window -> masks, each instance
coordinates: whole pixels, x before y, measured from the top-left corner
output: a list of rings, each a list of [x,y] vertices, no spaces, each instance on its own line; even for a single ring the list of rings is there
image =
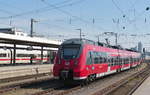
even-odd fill
[[[92,58],[91,53],[90,51],[87,55],[87,56],[86,64],[89,65],[87,64],[92,64]]]
[[[111,63],[114,63],[114,58],[111,58]]]
[[[63,46],[61,54],[64,59],[73,59],[77,57],[79,55],[80,45],[67,45]]]
[[[104,62],[104,58],[103,57],[99,57],[100,63],[103,63]]]
[[[107,56],[105,52],[99,52],[94,51],[90,52],[91,54],[91,59],[93,59],[95,65],[96,64],[106,63],[108,60],[107,61]]]
[[[97,64],[99,63],[99,58],[97,57],[94,58],[94,63]]]
[[[92,52],[92,56],[94,60],[94,64],[98,64],[99,62],[99,56],[98,52]]]
[[[6,53],[2,53],[1,52],[0,57],[6,57]]]
[[[33,54],[17,54],[17,57],[28,57],[35,56]]]

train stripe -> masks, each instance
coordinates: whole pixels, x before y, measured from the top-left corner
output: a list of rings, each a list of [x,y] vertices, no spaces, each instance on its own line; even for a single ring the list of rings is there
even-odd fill
[[[20,58],[16,59],[17,60],[32,60],[30,59],[25,58],[23,59],[18,59]],[[0,61],[7,61],[12,59],[0,59]],[[35,59],[31,59],[34,60],[42,60],[41,58],[33,58]],[[49,60],[48,59],[48,58],[43,58],[43,60]]]

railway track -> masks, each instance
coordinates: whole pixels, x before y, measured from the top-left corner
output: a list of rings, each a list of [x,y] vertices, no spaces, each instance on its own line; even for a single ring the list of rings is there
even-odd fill
[[[23,80],[29,79],[38,78],[46,76],[50,76],[52,74],[50,73],[43,73],[39,74],[29,75],[24,76],[14,77],[10,78],[0,79],[0,84],[11,82],[13,82]]]
[[[4,93],[4,95],[9,95],[11,94],[6,94],[6,91],[18,90],[22,88],[28,88],[26,89],[31,88],[36,88],[37,86],[37,85],[45,90],[41,91],[31,94],[20,94],[23,95],[64,95],[73,91],[81,88],[81,86],[77,85],[79,86],[73,85],[67,86],[58,82],[58,81],[52,79],[50,80],[46,80],[42,81],[42,79],[40,84],[40,81],[36,81],[35,83],[35,80],[33,84],[33,82],[29,83],[30,82],[23,84],[21,84],[9,87],[5,87],[5,88],[0,90],[0,95]],[[48,84],[50,85],[45,85]]]
[[[79,85],[77,85],[73,87],[68,87],[68,89],[66,89],[66,86],[62,86],[53,88],[43,91],[32,94],[29,95],[67,95],[65,94],[71,95],[71,92],[73,92],[81,89],[82,87]],[[87,87],[91,88],[89,87],[100,80],[97,80],[92,83],[85,86],[86,87]],[[119,94],[113,94],[116,95],[121,95]],[[100,94],[95,94],[98,95],[102,95]],[[132,74],[130,77],[133,76]],[[123,71],[122,73],[124,73]],[[109,75],[108,77],[110,77]],[[110,95],[112,95],[111,93]],[[134,74],[135,74],[135,73],[134,72]],[[111,88],[112,88],[112,87],[111,86]],[[108,89],[107,88],[107,90],[108,90]],[[73,95],[74,95],[74,94],[73,93]],[[75,93],[75,95],[76,95],[76,94]]]
[[[148,70],[150,67],[150,66],[145,68],[144,68],[139,71],[135,73],[134,69],[132,69],[129,71],[122,72],[114,75],[111,75],[107,77],[97,80],[90,84],[83,87],[82,87],[79,85],[65,85],[61,83],[63,82],[59,82],[50,78],[46,80],[46,79],[34,81],[29,82],[20,84],[13,85],[13,86],[11,85],[7,87],[5,86],[3,89],[1,86],[0,91],[0,95],[67,95],[81,95],[82,90],[84,90],[88,92],[88,88],[94,88],[94,86],[101,85],[105,80],[105,83],[104,84],[108,82],[110,78],[115,78],[113,79],[114,81],[117,77],[118,76],[122,76],[127,74],[131,72],[130,71],[134,72],[134,74],[133,73],[129,75],[128,75],[129,80],[133,78],[131,78],[133,75],[138,75],[140,73],[143,75],[144,70]],[[119,87],[118,84],[123,84],[123,79],[125,85],[125,80],[127,80],[127,78],[123,78],[119,81],[120,80],[116,81],[116,84],[114,84],[105,88],[106,89],[102,89],[96,93],[92,94],[93,95],[103,95],[105,94],[110,95],[111,92],[111,95],[119,95],[121,94],[116,94],[115,89],[115,88]],[[27,93],[20,94],[18,91],[22,89],[27,90],[27,89],[31,89],[31,91],[26,91]],[[16,94],[7,94],[7,92],[16,92]],[[32,89],[41,89],[39,90],[34,92],[34,90],[32,93]],[[85,95],[91,95],[91,93],[87,93],[89,94],[82,94]],[[147,75],[146,72],[145,75]],[[116,77],[116,78],[113,77],[117,76]],[[138,68],[140,68],[139,66]],[[137,70],[136,68],[135,70]],[[99,82],[100,80],[100,84]],[[117,92],[119,92],[118,90]],[[76,94],[73,94],[74,93]],[[80,94],[77,94],[78,93]],[[115,94],[112,94],[113,93]]]
[[[132,94],[144,81],[145,80],[150,76],[150,64],[148,64],[148,66],[144,69],[141,71],[131,75],[126,78],[123,79],[112,84],[101,90],[96,92],[97,93],[91,94],[94,95],[132,95]]]
[[[33,84],[39,83],[44,81],[53,80],[52,78],[40,78],[36,77],[37,79],[35,79],[27,81],[14,83],[9,85],[1,86],[0,89],[0,95],[3,93],[5,93],[9,91],[16,90],[22,87]],[[35,78],[35,77],[34,77],[34,78]]]
[[[75,86],[69,87],[71,86],[63,86],[65,85],[61,86],[50,89],[43,91],[32,94],[30,95],[64,95],[70,93],[75,90],[80,89],[81,89],[81,86],[77,85],[79,86]]]
[[[54,78],[49,78],[45,79],[40,79],[26,82],[14,84],[12,85],[4,86],[0,87],[0,95],[2,94],[3,95],[10,95],[12,94],[7,94],[5,93],[16,91],[18,91],[23,88],[23,89],[36,88],[36,89],[41,88],[44,90],[42,91],[41,91],[31,94],[24,94],[27,95],[48,95],[46,94],[54,95],[52,94],[57,95],[64,95],[73,91],[81,88],[81,86],[79,85],[70,85],[68,86],[67,84],[67,86],[62,83],[58,82],[59,81],[52,79]],[[23,94],[22,94],[20,95],[25,95]]]

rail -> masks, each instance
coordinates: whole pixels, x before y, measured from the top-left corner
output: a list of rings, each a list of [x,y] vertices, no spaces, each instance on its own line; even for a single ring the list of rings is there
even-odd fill
[[[126,78],[116,82],[117,83],[112,84],[105,88],[101,90],[96,92],[97,93],[91,94],[94,95],[120,95],[118,94],[122,93],[122,95],[131,95],[144,81],[146,79],[150,76],[150,64],[148,64],[147,68],[146,68],[141,71],[129,76],[129,77]]]

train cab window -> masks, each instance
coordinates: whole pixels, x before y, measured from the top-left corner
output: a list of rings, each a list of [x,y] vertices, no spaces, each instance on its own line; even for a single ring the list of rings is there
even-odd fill
[[[92,64],[92,59],[91,52],[88,52],[87,56],[86,59],[87,57],[86,63],[87,65]]]
[[[2,53],[1,52],[0,57],[6,57],[6,53]]]
[[[65,59],[72,59],[77,58],[80,52],[81,45],[75,44],[72,44],[68,45],[64,45],[61,52],[61,56]]]

